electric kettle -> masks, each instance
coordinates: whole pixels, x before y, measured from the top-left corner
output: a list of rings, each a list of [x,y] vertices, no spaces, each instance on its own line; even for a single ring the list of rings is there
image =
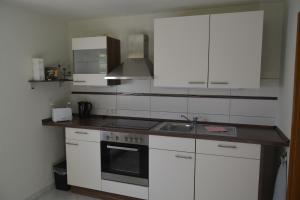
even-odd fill
[[[93,106],[92,105],[90,102],[80,101],[82,102],[78,102],[78,109],[79,117],[82,118],[86,118],[90,116]]]

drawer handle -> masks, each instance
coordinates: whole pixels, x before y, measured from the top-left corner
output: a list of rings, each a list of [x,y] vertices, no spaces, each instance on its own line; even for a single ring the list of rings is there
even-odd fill
[[[79,83],[85,83],[87,81],[80,80],[76,80],[78,81],[74,81],[72,82]]]
[[[213,81],[209,83],[214,84],[219,84],[223,85],[230,84],[227,82],[217,81]]]
[[[206,84],[206,82],[204,81],[189,81],[188,84]]]
[[[78,146],[79,144],[78,143],[74,143],[66,142],[67,145]]]
[[[76,131],[75,133],[78,134],[83,135],[87,135],[89,133],[85,132]]]
[[[129,151],[137,152],[139,150],[137,148],[133,148],[123,147],[115,146],[107,145],[107,148],[110,149],[120,150]]]
[[[184,159],[192,159],[192,157],[191,156],[187,156],[177,155],[174,157]]]
[[[235,149],[238,147],[234,145],[225,145],[219,144],[218,147],[223,148],[228,148]]]

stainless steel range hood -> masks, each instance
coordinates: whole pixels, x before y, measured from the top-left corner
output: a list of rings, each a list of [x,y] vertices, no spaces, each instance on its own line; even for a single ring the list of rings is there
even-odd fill
[[[136,79],[153,79],[153,66],[152,62],[148,59],[148,39],[145,35],[141,34],[138,34],[134,35],[130,35],[128,39],[128,57],[126,61],[112,71],[108,73],[105,79],[114,79],[112,80],[119,79],[127,80]]]

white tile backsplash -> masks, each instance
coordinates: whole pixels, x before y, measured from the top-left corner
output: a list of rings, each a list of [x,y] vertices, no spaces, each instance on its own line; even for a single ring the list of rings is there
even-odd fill
[[[116,92],[117,90],[117,86],[107,86],[103,87],[89,86],[80,86],[76,85],[74,86],[73,84],[72,89],[73,92],[79,91],[82,92]]]
[[[151,81],[149,80],[122,80],[122,82],[117,88],[117,92],[134,93],[149,93],[150,91],[150,85]]]
[[[149,111],[150,109],[150,97],[140,96],[123,96],[119,95],[118,97],[117,95],[117,109],[126,110],[134,110]]]
[[[78,102],[81,101],[88,101],[92,103],[93,107],[92,113],[95,114],[105,114],[112,113],[116,108],[116,95],[89,95],[77,94],[73,94],[71,98],[71,102],[73,110],[73,111],[77,113],[78,111]]]
[[[188,101],[188,112],[191,113],[213,114],[218,114],[227,115],[229,114],[230,104],[230,99],[214,98],[189,98]]]
[[[151,80],[151,90],[150,88],[151,93],[166,94],[188,94],[188,89],[186,88],[177,88],[161,87],[154,87],[153,84],[153,80]]]
[[[177,113],[173,112],[175,113],[169,112],[159,112],[151,111],[150,113],[150,117],[152,118],[161,119],[165,119],[180,120],[185,120],[180,116],[183,115],[187,115],[187,113]]]
[[[278,97],[279,95],[279,80],[275,79],[262,79],[261,82],[261,88],[257,89],[231,89],[231,95],[234,96],[255,96],[274,97]]]
[[[150,116],[150,112],[148,111],[131,110],[119,109],[116,114],[118,116],[133,117],[149,118]]]
[[[273,117],[273,119],[276,115],[276,109],[277,101],[275,100],[261,100],[243,99],[232,99],[231,102],[231,106],[230,113],[231,115],[248,116],[257,117],[255,116],[264,117]]]
[[[194,117],[198,117],[199,121],[204,122],[214,122],[225,123],[229,123],[229,115],[219,115],[203,114],[195,113],[191,113],[188,115],[191,120]]]
[[[106,115],[113,116],[117,115],[117,110],[115,109],[108,109],[110,108],[104,109],[99,108],[95,108],[92,110],[92,114],[99,115]]]
[[[172,112],[183,113],[187,113],[187,106],[188,100],[187,98],[175,97],[150,97],[151,101],[151,111],[164,112]]]
[[[89,100],[93,105],[93,107],[100,109],[106,109],[104,108],[111,109],[116,109],[116,95],[87,95],[87,96]]]
[[[274,126],[275,124],[275,118],[265,117],[254,117],[240,116],[236,116],[232,115],[231,117],[230,115],[230,123],[245,124],[259,125],[263,125]]]
[[[141,96],[111,95],[72,94],[71,100],[74,112],[77,112],[77,101],[91,101],[94,106],[93,113],[97,114],[135,117],[169,119],[181,120],[180,114],[188,115],[189,117],[198,116],[201,121],[216,122],[265,125],[275,125],[277,105],[277,100],[238,99],[222,98],[198,98],[176,97]],[[110,92],[133,93],[148,93],[171,94],[211,95],[246,96],[278,97],[279,80],[262,79],[260,89],[237,89],[233,90],[227,89],[207,89],[167,88],[153,87],[153,80],[124,80],[120,86],[99,87],[73,86],[73,91],[92,92]]]

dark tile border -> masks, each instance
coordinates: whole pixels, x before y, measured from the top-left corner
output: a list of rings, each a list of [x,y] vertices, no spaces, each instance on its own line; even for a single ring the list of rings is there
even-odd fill
[[[176,97],[195,98],[210,98],[229,99],[243,99],[262,100],[278,100],[278,97],[274,97],[258,96],[241,96],[221,95],[203,95],[183,94],[170,94],[150,93],[132,93],[112,92],[89,92],[73,91],[72,94],[78,94],[97,95],[111,95],[130,96],[144,96],[163,97]]]

